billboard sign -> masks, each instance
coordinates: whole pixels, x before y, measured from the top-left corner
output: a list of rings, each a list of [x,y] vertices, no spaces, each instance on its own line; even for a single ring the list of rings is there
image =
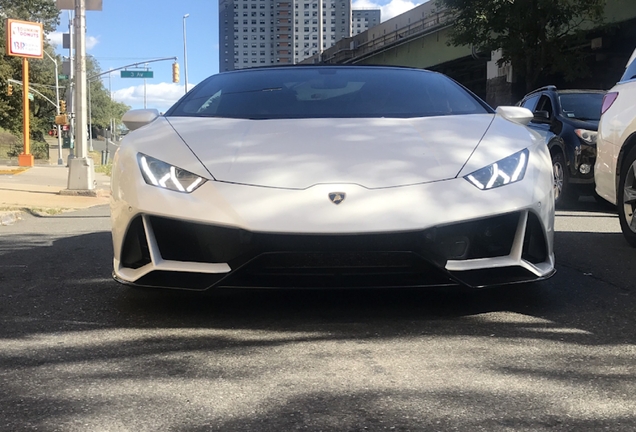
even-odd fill
[[[43,27],[41,23],[30,22],[11,19],[7,19],[6,24],[7,33],[6,38],[6,55],[33,58],[43,58]]]

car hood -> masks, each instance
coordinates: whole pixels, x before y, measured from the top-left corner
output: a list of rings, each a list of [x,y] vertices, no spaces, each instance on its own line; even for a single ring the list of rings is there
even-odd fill
[[[431,117],[412,119],[396,119],[392,118],[260,120],[213,118],[167,117],[169,123],[217,181],[281,188],[304,189],[320,183],[353,183],[369,188],[382,188],[437,181],[456,177],[484,135],[493,119],[493,114]]]

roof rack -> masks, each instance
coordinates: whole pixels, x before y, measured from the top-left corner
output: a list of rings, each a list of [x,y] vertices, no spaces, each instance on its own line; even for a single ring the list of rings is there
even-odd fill
[[[548,85],[534,90],[527,94],[530,94],[542,91],[556,91],[557,89],[558,88],[554,85]]]

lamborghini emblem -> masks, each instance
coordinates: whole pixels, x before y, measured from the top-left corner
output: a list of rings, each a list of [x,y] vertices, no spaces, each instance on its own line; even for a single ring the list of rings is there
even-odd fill
[[[342,192],[333,192],[328,194],[329,198],[331,202],[337,205],[338,205],[343,202],[346,196],[346,194]]]

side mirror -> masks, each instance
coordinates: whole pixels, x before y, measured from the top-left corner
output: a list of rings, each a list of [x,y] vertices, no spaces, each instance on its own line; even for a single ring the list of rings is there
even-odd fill
[[[550,115],[548,111],[536,111],[535,113],[534,111],[534,116],[532,121],[540,123],[550,123]]]
[[[134,109],[136,110],[131,110],[125,113],[122,118],[122,121],[129,130],[135,130],[150,123],[156,119],[159,115],[159,111],[155,109]]]
[[[509,120],[523,125],[527,125],[533,118],[532,112],[528,109],[523,107],[511,106],[499,106],[496,110],[497,114]]]

